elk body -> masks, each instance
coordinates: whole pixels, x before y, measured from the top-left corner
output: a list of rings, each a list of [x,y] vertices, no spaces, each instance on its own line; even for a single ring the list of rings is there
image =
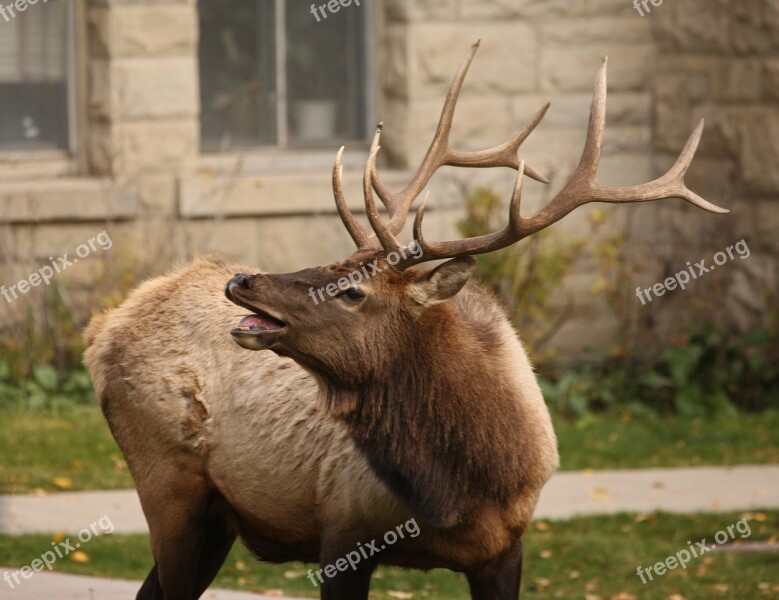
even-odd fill
[[[525,129],[497,148],[467,154],[449,149],[448,138],[457,97],[477,44],[454,78],[433,143],[412,181],[401,193],[393,194],[381,183],[375,166],[379,131],[365,170],[364,196],[372,231],[362,226],[347,209],[341,186],[340,151],[333,170],[333,189],[340,216],[359,249],[343,262],[276,276],[200,258],[167,276],[142,284],[121,307],[95,317],[87,330],[86,362],[107,420],[132,472],[150,530],[155,564],[137,598],[196,599],[211,583],[237,536],[259,559],[275,562],[295,560],[331,564],[413,518],[420,535],[407,536],[332,577],[315,580],[324,599],[366,600],[372,571],[379,563],[426,569],[440,567],[466,573],[473,599],[518,599],[522,559],[521,542],[543,485],[558,466],[556,442],[548,412],[527,357],[498,300],[467,280],[475,267],[472,255],[502,248],[555,222],[578,206],[591,201],[627,202],[679,197],[712,212],[725,212],[690,192],[682,182],[702,132],[698,126],[674,167],[659,180],[630,188],[604,188],[595,180],[605,124],[606,64],[600,70],[593,100],[589,131],[581,162],[568,184],[547,206],[527,219],[519,215],[523,175],[545,180],[516,157],[519,147],[545,114],[545,106]],[[396,240],[411,206],[437,169],[442,166],[509,167],[518,171],[507,227],[495,234],[448,242],[428,242],[422,237],[423,201],[414,223],[414,238],[423,253],[407,253]],[[327,302],[312,302],[311,291],[338,282],[339,293]],[[357,284],[342,279],[372,263],[376,271]],[[409,268],[423,261],[451,258],[428,273]],[[376,193],[388,209],[389,221],[384,224],[373,199]],[[391,252],[406,256],[390,265]],[[240,320],[240,306],[251,313]]]

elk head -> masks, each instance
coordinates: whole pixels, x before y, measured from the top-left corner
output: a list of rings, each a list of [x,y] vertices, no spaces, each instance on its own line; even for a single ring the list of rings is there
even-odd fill
[[[497,147],[475,152],[460,152],[449,148],[449,135],[457,100],[465,76],[478,47],[477,41],[460,68],[451,85],[433,141],[411,182],[401,191],[393,194],[382,184],[375,167],[382,125],[378,127],[364,172],[363,191],[370,231],[358,222],[347,207],[342,188],[341,148],[336,158],[332,174],[334,197],[341,219],[359,249],[343,262],[286,274],[238,274],[227,283],[226,294],[230,300],[252,312],[231,333],[240,346],[254,350],[269,349],[298,361],[301,365],[342,387],[358,387],[384,374],[417,340],[420,319],[434,324],[453,309],[448,302],[464,287],[476,264],[471,255],[494,251],[508,246],[556,222],[577,207],[590,202],[642,202],[678,197],[712,213],[728,213],[687,189],[683,178],[694,156],[703,128],[703,120],[694,130],[674,166],[656,181],[630,187],[604,187],[596,180],[605,128],[607,59],[603,60],[597,79],[591,109],[588,133],[580,163],[566,185],[546,206],[527,218],[520,215],[523,179],[525,175],[542,182],[549,182],[517,157],[518,148],[540,122],[550,105],[543,106],[525,128]],[[518,172],[510,204],[508,224],[500,231],[478,237],[444,242],[427,242],[421,234],[427,196],[420,204],[414,224],[414,242],[406,248],[395,239],[405,224],[410,208],[436,170],[441,166],[476,167],[510,167]],[[426,273],[409,267],[437,259],[452,259]],[[373,194],[377,194],[388,211],[388,222],[382,221]]]

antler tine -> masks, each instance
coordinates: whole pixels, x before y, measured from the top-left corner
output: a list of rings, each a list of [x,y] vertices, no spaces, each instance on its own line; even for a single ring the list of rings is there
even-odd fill
[[[382,247],[388,253],[397,251],[401,248],[397,240],[389,229],[383,222],[377,209],[373,195],[373,173],[375,169],[376,158],[380,147],[376,146],[370,153],[368,160],[365,167],[363,179],[363,190],[367,215],[372,228]]]
[[[702,134],[704,121],[700,121],[688,140],[674,166],[663,176],[653,181],[635,186],[619,187],[604,187],[597,182],[597,175],[605,129],[607,73],[607,58],[604,58],[596,82],[591,109],[589,128],[584,150],[578,167],[564,188],[544,208],[522,222],[528,236],[559,220],[577,207],[592,202],[627,203],[653,201],[678,197],[712,213],[723,214],[729,211],[710,203],[688,189],[684,181],[684,177],[692,161]]]
[[[524,161],[519,161],[518,171],[509,209],[509,222],[501,231],[475,237],[444,242],[427,242],[424,238],[422,232],[422,224],[426,205],[429,193],[425,196],[418,209],[414,223],[414,237],[422,251],[418,257],[411,256],[398,267],[404,269],[415,264],[432,260],[448,258],[464,255],[487,253],[510,245],[518,241],[523,237],[522,220],[520,213],[521,200],[525,170]]]
[[[723,214],[729,211],[708,202],[687,188],[684,178],[697,149],[702,133],[704,124],[703,119],[694,130],[673,167],[663,176],[649,183],[627,187],[602,187],[597,180],[597,173],[600,161],[605,129],[607,72],[607,58],[604,59],[597,77],[591,108],[588,132],[583,152],[577,168],[563,189],[543,208],[528,218],[522,218],[519,213],[524,163],[520,161],[518,176],[511,202],[509,223],[502,231],[468,239],[434,243],[426,242],[422,236],[422,222],[424,214],[425,202],[420,205],[414,224],[414,235],[423,252],[418,259],[413,257],[401,264],[401,268],[436,259],[489,252],[505,247],[554,223],[579,206],[592,202],[626,203],[652,201],[678,197],[712,213]]]
[[[371,247],[370,232],[355,219],[347,204],[343,190],[342,181],[343,168],[341,164],[341,159],[345,148],[342,146],[337,153],[332,172],[332,185],[336,206],[341,219],[350,235],[359,249],[362,249]]]
[[[507,167],[518,169],[519,161],[517,154],[519,147],[540,122],[548,108],[548,104],[541,109],[527,126],[504,143],[494,148],[473,152],[452,151],[449,145],[449,136],[458,99],[464,80],[480,44],[478,40],[471,48],[469,53],[458,70],[450,86],[434,137],[419,167],[411,181],[401,192],[393,193],[382,183],[374,165],[372,173],[373,186],[375,191],[389,211],[388,230],[395,236],[403,229],[411,206],[438,168],[445,166],[476,168]],[[526,170],[526,175],[548,184],[548,180],[529,166]]]

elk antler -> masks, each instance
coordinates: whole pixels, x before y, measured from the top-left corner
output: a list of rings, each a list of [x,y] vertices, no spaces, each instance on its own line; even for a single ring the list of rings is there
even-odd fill
[[[472,152],[453,151],[449,146],[449,136],[456,106],[463,82],[480,43],[477,41],[471,48],[468,55],[461,65],[450,86],[435,135],[423,160],[409,184],[400,192],[392,194],[380,180],[375,165],[375,156],[379,146],[382,124],[378,125],[371,147],[371,155],[367,163],[364,179],[365,202],[373,232],[361,225],[354,217],[346,204],[341,183],[342,173],[341,159],[343,148],[339,150],[333,168],[333,189],[338,212],[348,231],[358,248],[375,247],[377,239],[386,248],[385,241],[394,247],[398,245],[394,238],[404,227],[411,205],[431,179],[436,170],[443,166],[480,168],[503,167],[519,169],[520,163],[517,153],[520,146],[540,122],[549,107],[548,103],[542,107],[527,126],[501,145],[489,149]],[[386,226],[377,229],[376,224],[381,222],[373,200],[373,189],[388,210],[389,220]],[[525,172],[528,176],[547,184],[547,179],[530,167],[526,167]]]
[[[588,132],[583,153],[577,168],[564,188],[543,208],[531,216],[524,219],[520,214],[520,206],[524,165],[520,161],[517,179],[510,203],[509,222],[501,231],[477,237],[444,242],[426,242],[422,235],[422,224],[427,197],[420,205],[414,223],[414,237],[423,252],[418,258],[412,256],[398,265],[401,269],[430,260],[485,253],[506,247],[556,222],[579,206],[592,202],[606,202],[619,203],[652,201],[676,197],[681,198],[709,212],[723,214],[729,211],[708,202],[688,189],[683,180],[696,151],[703,130],[704,120],[700,121],[688,140],[675,164],[665,175],[651,182],[631,187],[605,187],[599,184],[597,177],[605,128],[607,58],[604,59],[597,78],[592,102]],[[370,220],[386,251],[395,250],[388,242],[393,240],[376,214]],[[365,172],[372,172],[376,156],[374,151]],[[366,204],[370,210],[374,203],[366,197]]]

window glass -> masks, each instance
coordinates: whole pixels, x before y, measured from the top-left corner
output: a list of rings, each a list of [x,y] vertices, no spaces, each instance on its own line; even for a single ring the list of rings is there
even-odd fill
[[[318,20],[311,11],[311,5],[289,0],[200,0],[200,46],[201,144],[206,149],[224,149],[255,146],[320,146],[343,140],[366,139],[365,27],[365,7],[354,4]]]
[[[318,22],[312,15],[309,6],[290,2],[286,13],[287,29],[287,115],[290,140],[292,144],[322,141],[357,139],[365,137],[364,76],[364,9],[353,4]]]
[[[5,7],[8,20],[0,18],[0,134],[0,149],[27,149],[68,148],[68,88],[67,84],[68,60],[68,13],[70,2],[31,5],[22,13],[15,13],[12,18]]]

